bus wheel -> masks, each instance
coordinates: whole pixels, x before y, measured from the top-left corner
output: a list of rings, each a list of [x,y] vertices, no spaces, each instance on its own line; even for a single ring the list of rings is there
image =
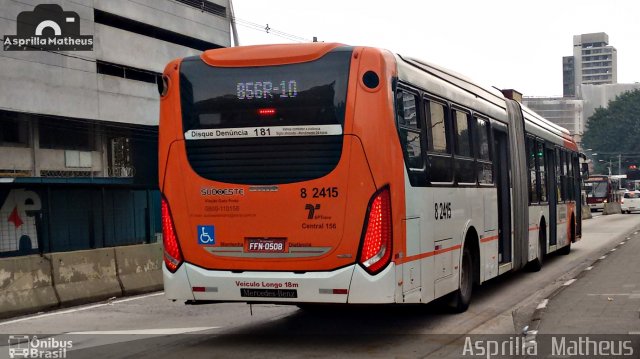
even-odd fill
[[[569,242],[566,246],[561,248],[558,252],[562,255],[567,255],[570,253],[571,249],[571,243],[575,241],[575,221],[573,217],[571,219],[571,228]]]
[[[541,270],[543,264],[544,254],[544,250],[546,242],[546,227],[543,221],[539,229],[539,240],[536,258],[529,263],[529,271],[536,272]]]
[[[471,299],[473,287],[474,272],[473,259],[470,249],[465,244],[465,248],[463,251],[462,263],[460,273],[460,282],[459,289],[452,294],[451,307],[457,313],[462,313],[468,309]]]

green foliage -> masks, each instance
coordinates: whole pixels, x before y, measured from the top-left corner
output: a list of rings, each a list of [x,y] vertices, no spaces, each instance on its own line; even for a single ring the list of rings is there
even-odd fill
[[[637,162],[640,156],[640,90],[636,89],[617,96],[614,100],[610,101],[607,108],[598,108],[595,112],[588,120],[587,125],[587,129],[582,139],[583,148],[590,148],[599,154],[598,158],[606,161],[613,156],[617,164],[617,153],[628,154],[629,156],[623,157],[624,163]]]

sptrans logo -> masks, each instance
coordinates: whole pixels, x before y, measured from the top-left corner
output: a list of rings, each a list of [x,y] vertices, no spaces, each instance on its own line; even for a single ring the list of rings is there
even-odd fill
[[[10,335],[8,340],[9,348],[9,358],[13,359],[16,358],[67,358],[67,351],[72,348],[73,344],[71,340],[60,340],[53,338],[40,339],[36,336],[30,337],[27,335]]]
[[[17,19],[17,35],[5,35],[3,42],[4,51],[49,51],[53,50],[64,51],[93,51],[93,35],[80,35],[80,17],[76,12],[70,11],[64,11],[59,5],[53,4],[42,4],[36,6],[33,11],[25,11],[18,14]]]

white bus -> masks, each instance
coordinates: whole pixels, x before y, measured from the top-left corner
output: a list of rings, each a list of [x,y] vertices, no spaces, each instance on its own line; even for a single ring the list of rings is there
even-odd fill
[[[577,148],[566,130],[547,121],[496,89],[486,88],[439,66],[379,49],[326,43],[256,46],[210,50],[197,57],[175,60],[166,67],[162,88],[159,153],[165,256],[164,279],[166,297],[191,303],[228,301],[290,303],[425,303],[447,295],[460,312],[469,306],[473,285],[527,265],[539,270],[546,255],[557,250],[568,254],[572,242],[580,239],[580,179]]]

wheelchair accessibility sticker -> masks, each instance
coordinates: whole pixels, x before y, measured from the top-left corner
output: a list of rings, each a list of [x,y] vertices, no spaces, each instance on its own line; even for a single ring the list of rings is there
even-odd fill
[[[203,245],[214,245],[215,243],[215,229],[213,225],[199,225],[197,226],[198,236],[198,244]]]

